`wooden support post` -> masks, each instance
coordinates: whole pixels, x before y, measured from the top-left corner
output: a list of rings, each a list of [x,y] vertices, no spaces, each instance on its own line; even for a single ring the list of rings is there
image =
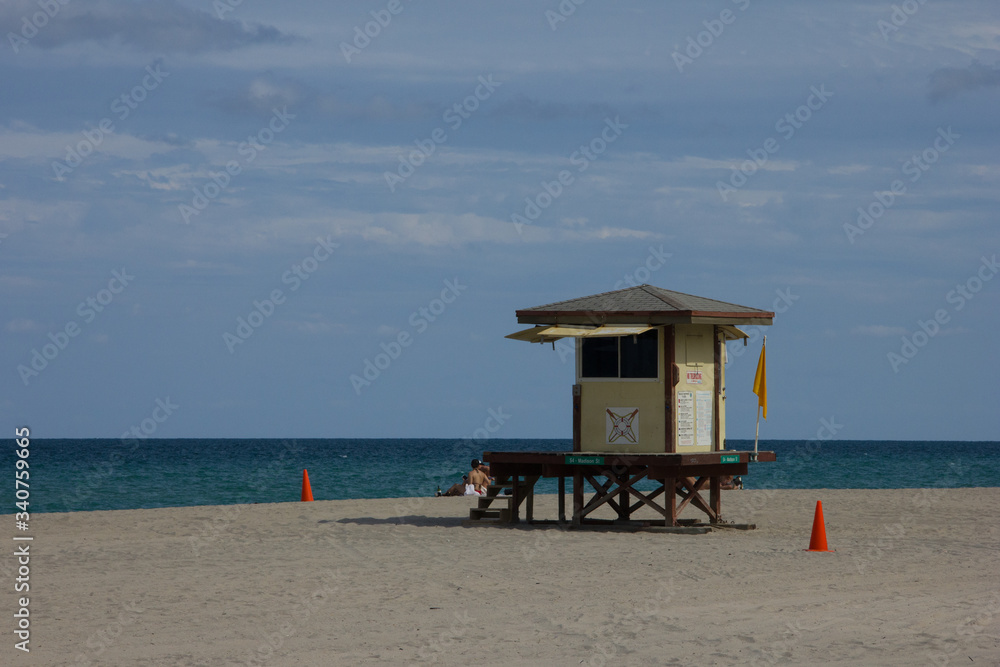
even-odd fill
[[[723,388],[722,383],[722,373],[724,365],[722,359],[724,344],[724,335],[720,336],[720,329],[717,324],[714,328],[714,378],[713,407],[713,450],[718,451],[724,449],[724,442],[721,431],[722,422],[721,417],[721,401]]]
[[[526,506],[526,515],[525,519],[530,524],[533,520],[533,510],[534,488],[539,476],[531,476],[530,479],[527,475],[525,479],[527,487]]]
[[[712,476],[710,479],[710,505],[716,517],[710,521],[713,523],[721,521],[721,477],[717,476]]]
[[[511,502],[511,510],[510,523],[519,523],[519,507],[522,499],[520,493],[520,475],[515,473],[512,477],[512,494],[513,498]]]
[[[573,452],[580,452],[582,447],[581,434],[581,423],[582,413],[581,402],[582,386],[578,384],[573,385],[572,396],[572,426],[573,448]]]
[[[630,515],[629,509],[630,505],[629,493],[627,489],[622,489],[618,495],[618,518],[622,520],[628,520]],[[628,479],[628,473],[626,472],[619,476],[619,484],[624,484]]]
[[[677,379],[674,375],[676,370],[675,361],[675,334],[673,325],[668,325],[663,328],[664,354],[664,376],[665,435],[664,452],[669,453],[676,452],[676,438],[675,386]]]
[[[676,487],[677,480],[673,477],[667,477],[663,479],[664,487],[664,505],[667,512],[665,519],[668,526],[677,526]]]
[[[565,515],[565,478],[561,474],[558,479],[558,520],[560,524],[564,524],[566,520]]]
[[[584,503],[584,490],[583,485],[584,481],[582,469],[578,466],[574,468],[573,481],[573,509],[572,526],[580,526]]]

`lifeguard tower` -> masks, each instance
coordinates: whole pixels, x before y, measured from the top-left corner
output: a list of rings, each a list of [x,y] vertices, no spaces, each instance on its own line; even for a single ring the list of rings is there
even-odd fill
[[[484,452],[484,458],[498,482],[470,513],[470,519],[518,523],[522,503],[526,505],[526,520],[533,521],[533,487],[541,476],[559,479],[559,523],[565,522],[565,478],[573,478],[573,525],[608,522],[587,516],[607,503],[617,514],[616,523],[629,523],[632,512],[645,505],[663,517],[643,524],[675,526],[697,522],[677,518],[689,504],[703,511],[711,523],[721,522],[721,481],[724,476],[747,474],[749,460],[775,461],[774,452],[726,451],[725,426],[725,341],[748,338],[737,325],[771,325],[775,313],[644,285],[515,311],[519,323],[535,325],[506,337],[516,340],[552,344],[562,339],[575,339],[576,381],[572,388],[573,452]],[[640,492],[634,485],[645,478],[659,483],[653,491]],[[584,503],[585,483],[591,486],[595,495]],[[709,500],[700,495],[707,485]],[[509,495],[499,493],[508,487]]]

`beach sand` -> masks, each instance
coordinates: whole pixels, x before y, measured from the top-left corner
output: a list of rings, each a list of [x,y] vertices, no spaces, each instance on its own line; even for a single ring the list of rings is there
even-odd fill
[[[724,519],[757,523],[756,531],[724,529],[701,535],[526,527],[510,529],[462,526],[474,498],[442,498],[336,501],[31,515],[30,654],[13,648],[16,604],[12,555],[3,557],[3,665],[339,665],[378,664],[501,665],[745,665],[749,664],[934,665],[1000,665],[1000,523],[994,514],[1000,503],[1000,488],[932,490],[801,490],[724,492]],[[831,553],[806,553],[816,500],[822,499]],[[536,517],[556,517],[555,496],[536,498]],[[702,516],[689,508],[681,518]]]

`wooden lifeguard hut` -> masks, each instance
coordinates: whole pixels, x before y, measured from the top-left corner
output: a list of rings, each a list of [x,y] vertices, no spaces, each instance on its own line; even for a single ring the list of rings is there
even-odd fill
[[[484,458],[498,482],[470,513],[470,519],[518,522],[521,504],[526,504],[526,520],[533,521],[533,486],[540,477],[559,478],[559,522],[565,522],[565,478],[573,478],[573,525],[604,522],[587,516],[607,503],[617,514],[616,522],[630,523],[631,513],[645,505],[663,517],[644,524],[674,526],[696,522],[677,518],[689,504],[701,509],[713,524],[721,521],[721,478],[746,474],[753,452],[727,450],[725,432],[725,341],[748,338],[738,325],[771,325],[775,313],[645,285],[515,311],[519,323],[535,325],[507,336],[514,340],[543,343],[575,338],[576,381],[572,388],[573,448],[571,452],[484,452]],[[640,492],[634,485],[645,478],[659,483],[653,491]],[[775,461],[774,452],[757,452],[755,461]],[[593,489],[594,496],[584,502],[585,483]],[[700,495],[707,485],[709,500]]]

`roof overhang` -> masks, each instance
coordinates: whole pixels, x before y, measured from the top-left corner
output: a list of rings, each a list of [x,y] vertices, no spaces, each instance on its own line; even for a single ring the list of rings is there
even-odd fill
[[[598,327],[585,327],[553,325],[549,326],[536,326],[507,335],[506,338],[534,343],[553,342],[565,337],[576,338],[614,337],[640,334],[650,330],[655,327],[645,325],[635,326],[626,326],[606,325]],[[734,326],[728,325],[720,325],[719,329],[724,335],[726,340],[736,340],[749,338],[748,334]]]
[[[768,326],[772,324],[774,313],[765,311],[752,312],[668,311],[574,311],[556,310],[550,311],[528,310],[520,310],[515,312],[519,323],[541,325],[564,325],[601,326],[605,325],[628,326],[651,326],[673,324],[761,325]]]
[[[611,326],[589,327],[557,326],[537,326],[510,334],[506,338],[534,343],[552,342],[566,337],[579,338],[614,337],[640,334],[650,330],[653,326]]]

